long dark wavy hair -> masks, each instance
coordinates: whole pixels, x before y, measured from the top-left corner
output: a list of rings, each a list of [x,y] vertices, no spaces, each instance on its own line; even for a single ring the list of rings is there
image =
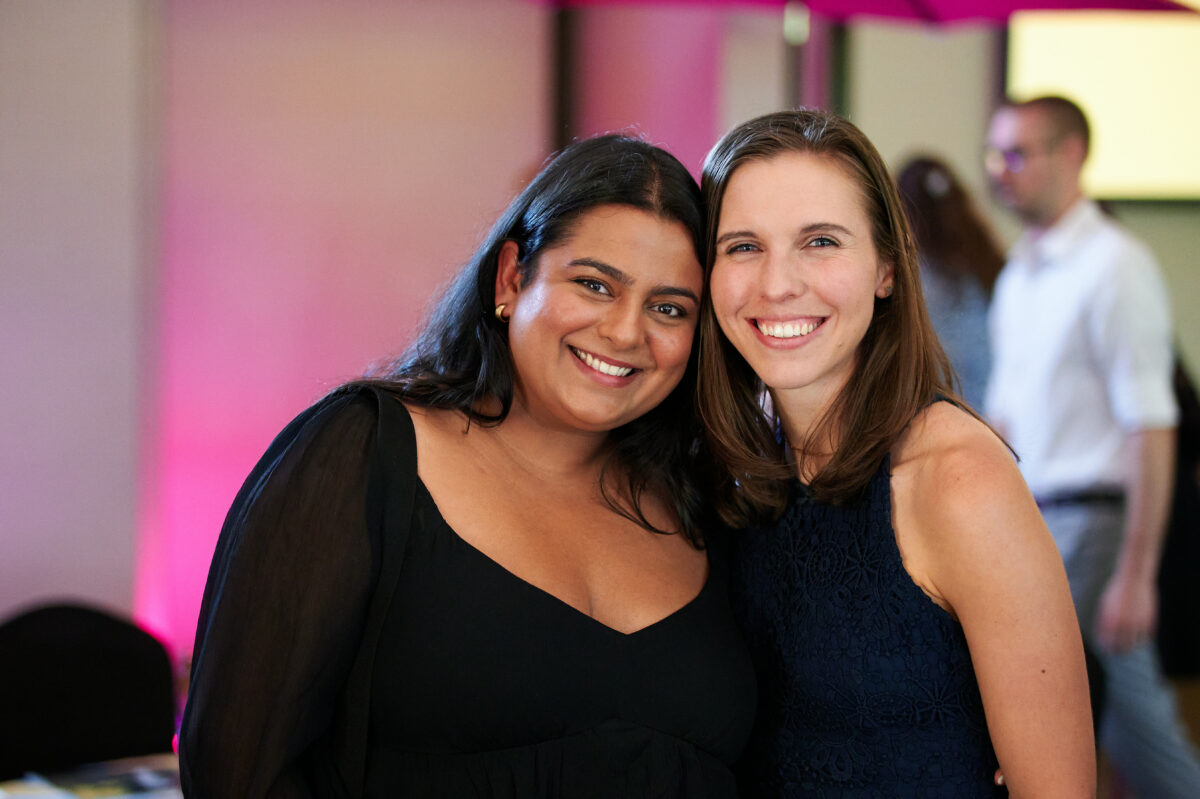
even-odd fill
[[[806,153],[828,158],[848,168],[863,199],[879,259],[894,266],[894,290],[890,297],[876,299],[873,319],[859,346],[853,375],[804,442],[795,442],[789,456],[778,415],[763,403],[765,386],[720,330],[708,295],[700,319],[701,370],[698,405],[705,425],[705,447],[713,452],[717,466],[711,476],[714,507],[725,523],[740,527],[777,517],[787,503],[787,482],[796,472],[807,473],[808,452],[820,451],[819,442],[835,442],[833,456],[815,475],[809,485],[815,500],[837,504],[858,498],[901,433],[918,412],[940,395],[962,404],[951,390],[953,372],[926,313],[920,284],[915,245],[896,188],[878,152],[862,132],[848,121],[825,111],[802,109],[759,116],[731,130],[710,150],[703,169],[702,189],[707,205],[706,279],[711,273],[723,196],[731,176],[746,162],[768,160],[787,153]]]
[[[422,331],[400,357],[368,376],[368,382],[389,388],[411,404],[458,411],[472,423],[497,426],[508,416],[514,397],[514,369],[505,326],[493,316],[499,251],[507,240],[517,243],[522,285],[527,285],[537,273],[539,253],[568,239],[583,213],[602,205],[630,206],[682,224],[690,235],[698,261],[703,261],[704,222],[698,185],[683,165],[669,153],[644,141],[623,135],[605,135],[574,142],[551,159],[497,220],[468,263],[457,274],[425,320]],[[648,522],[641,501],[647,490],[671,503],[685,536],[696,546],[703,546],[699,525],[701,497],[692,475],[692,460],[699,433],[694,410],[698,345],[694,342],[683,380],[657,408],[609,433],[610,449],[601,471],[600,485],[605,501],[617,512],[649,530],[666,533]],[[610,476],[617,477],[615,497],[608,489]]]

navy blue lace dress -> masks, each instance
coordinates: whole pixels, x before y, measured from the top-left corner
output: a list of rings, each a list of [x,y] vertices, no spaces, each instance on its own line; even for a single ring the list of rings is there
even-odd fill
[[[992,782],[997,763],[986,727],[980,695],[962,627],[923,593],[903,568],[891,521],[889,462],[886,458],[861,501],[841,507],[812,502],[806,487],[794,480],[788,509],[774,525],[742,531],[736,539],[731,587],[735,609],[757,670],[759,700],[755,727],[739,768],[740,788],[749,797],[942,797],[958,799],[1007,795]]]

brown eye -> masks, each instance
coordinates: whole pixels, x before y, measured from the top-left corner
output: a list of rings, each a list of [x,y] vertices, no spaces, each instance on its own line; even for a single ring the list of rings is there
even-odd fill
[[[661,303],[651,306],[651,310],[673,318],[684,318],[688,315],[686,310],[682,307],[674,303]]]
[[[575,279],[573,282],[584,287],[597,294],[607,295],[611,294],[606,284],[599,280],[592,278],[583,277]]]

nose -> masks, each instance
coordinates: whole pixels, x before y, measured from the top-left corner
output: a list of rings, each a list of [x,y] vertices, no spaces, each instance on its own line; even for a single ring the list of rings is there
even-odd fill
[[[643,312],[640,303],[629,301],[617,301],[612,304],[602,318],[598,327],[599,334],[619,349],[629,349],[638,345],[645,337]]]
[[[787,252],[771,253],[766,259],[760,274],[760,288],[764,298],[774,301],[788,298],[804,292],[806,285],[801,266],[793,260]]]

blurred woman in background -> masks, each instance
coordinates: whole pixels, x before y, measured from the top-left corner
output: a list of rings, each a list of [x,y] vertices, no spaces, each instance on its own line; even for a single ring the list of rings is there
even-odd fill
[[[991,364],[991,351],[987,322],[987,313],[993,286],[1004,263],[1004,254],[968,191],[947,164],[936,158],[925,156],[912,159],[900,171],[897,181],[902,201],[916,241],[924,296],[930,319],[958,377],[962,396],[972,408],[981,409]]]

